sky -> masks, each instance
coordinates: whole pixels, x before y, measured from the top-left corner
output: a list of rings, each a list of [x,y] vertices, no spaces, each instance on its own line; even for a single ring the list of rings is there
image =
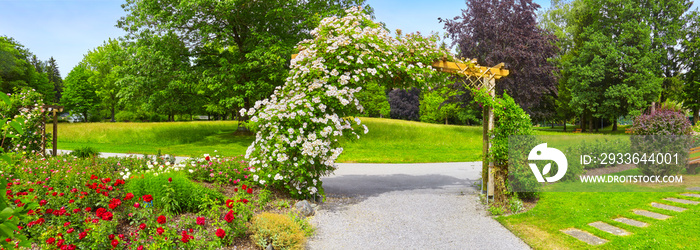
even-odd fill
[[[62,76],[65,77],[82,59],[87,52],[97,47],[110,38],[115,38],[125,35],[124,31],[116,27],[117,20],[126,14],[121,7],[125,0],[0,0],[0,35],[12,37],[26,47],[40,59],[45,61],[52,57],[56,59]],[[405,34],[418,31],[426,35],[432,32],[444,33],[443,25],[438,22],[439,17],[450,18],[460,15],[462,9],[466,6],[464,0],[368,0],[367,3],[374,8],[376,21],[384,22],[392,32],[399,27]],[[549,8],[549,0],[534,0],[544,8]]]

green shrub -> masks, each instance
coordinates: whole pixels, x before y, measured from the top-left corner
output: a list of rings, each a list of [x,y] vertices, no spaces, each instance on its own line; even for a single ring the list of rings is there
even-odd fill
[[[286,215],[267,213],[263,213],[253,217],[251,229],[253,233],[251,236],[257,246],[264,248],[271,244],[273,248],[282,250],[287,249],[303,249],[306,239],[305,234],[300,225],[296,223],[293,219]]]
[[[115,114],[115,120],[118,122],[133,122],[137,121],[136,113],[135,115],[133,112],[127,111],[121,111]]]
[[[94,148],[87,146],[85,147],[81,147],[74,150],[69,154],[71,155],[80,158],[91,158],[95,156],[99,155],[99,152]]]
[[[172,173],[156,174],[149,173],[143,174],[143,178],[132,178],[127,184],[125,188],[127,192],[133,193],[137,198],[147,194],[153,195],[153,206],[160,209],[167,209],[170,213],[185,212],[199,212],[201,208],[199,206],[203,201],[205,195],[213,199],[224,200],[224,196],[218,191],[206,188],[198,184],[191,181],[181,173],[171,172]],[[169,182],[169,178],[172,178],[172,182]],[[173,189],[168,191],[169,187]]]

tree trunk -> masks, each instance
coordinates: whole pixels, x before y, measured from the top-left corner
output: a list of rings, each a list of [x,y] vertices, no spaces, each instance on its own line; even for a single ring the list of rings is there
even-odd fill
[[[448,119],[449,118],[445,117],[445,125],[448,125]]]
[[[656,102],[652,102],[651,105],[650,110],[650,114],[654,114],[656,109]]]
[[[581,117],[580,124],[581,132],[586,132],[586,116],[584,113]]]
[[[564,127],[563,131],[566,132],[567,130],[566,131],[567,127],[567,123],[565,119],[563,122]]]
[[[111,122],[115,122],[115,105],[113,105],[115,104],[111,105],[111,120],[110,120]]]
[[[618,129],[618,123],[617,119],[614,119],[613,128],[612,126],[612,131],[617,131]]]
[[[593,119],[592,115],[589,115],[588,120],[587,118],[588,122],[588,128],[589,132],[592,132],[593,128]]]
[[[700,112],[700,108],[696,108],[692,110],[693,114],[693,125],[697,126],[699,121],[700,121],[700,116],[699,118]]]

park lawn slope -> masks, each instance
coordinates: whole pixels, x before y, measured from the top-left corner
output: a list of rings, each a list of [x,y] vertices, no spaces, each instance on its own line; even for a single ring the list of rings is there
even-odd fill
[[[143,123],[59,123],[58,148],[70,150],[86,146],[92,147],[101,152],[155,154],[160,149],[162,153],[183,156],[189,156],[205,154],[242,155],[254,139],[253,135],[236,134],[237,121],[199,121],[193,122]],[[432,124],[399,120],[376,118],[360,118],[369,127],[369,133],[356,140],[341,139],[344,150],[340,157],[339,162],[407,163],[436,162],[481,161],[481,127]]]

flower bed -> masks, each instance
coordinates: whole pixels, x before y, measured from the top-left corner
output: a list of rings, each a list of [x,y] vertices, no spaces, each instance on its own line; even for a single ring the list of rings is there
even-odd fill
[[[263,186],[252,186],[248,180],[249,172],[245,163],[236,158],[218,158],[206,156],[201,159],[193,159],[182,165],[170,164],[162,160],[152,161],[131,158],[81,159],[70,157],[61,157],[46,159],[21,159],[17,165],[0,162],[2,180],[7,181],[5,197],[12,208],[28,206],[27,218],[16,223],[16,228],[9,228],[4,224],[0,225],[0,230],[14,230],[17,237],[3,240],[7,243],[19,245],[21,236],[26,236],[33,248],[48,249],[214,249],[227,248],[242,244],[252,246],[248,225],[254,214],[272,208],[272,193]],[[225,190],[226,196],[213,188]]]

